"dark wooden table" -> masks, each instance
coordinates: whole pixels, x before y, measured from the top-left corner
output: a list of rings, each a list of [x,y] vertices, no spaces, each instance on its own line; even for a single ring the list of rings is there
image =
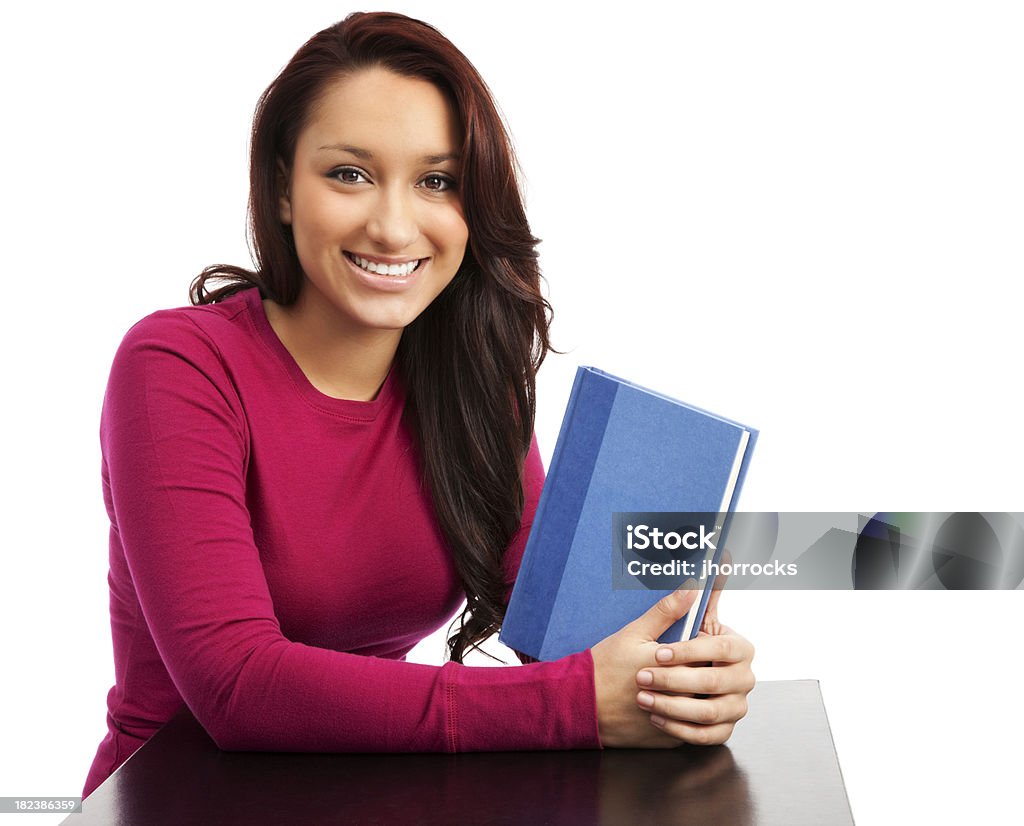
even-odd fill
[[[84,801],[83,811],[62,821],[69,826],[135,824],[147,826],[202,824],[503,824],[624,824],[631,826],[650,824],[778,824],[782,826],[853,824],[853,820],[817,681],[761,682],[750,696],[750,711],[726,746],[658,751],[630,750],[391,755],[227,753],[218,749],[185,708]]]

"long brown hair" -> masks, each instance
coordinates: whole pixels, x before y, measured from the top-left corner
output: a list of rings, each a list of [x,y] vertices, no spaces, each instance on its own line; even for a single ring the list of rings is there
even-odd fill
[[[468,599],[457,630],[447,641],[454,662],[500,628],[508,586],[503,575],[503,555],[521,521],[524,504],[522,473],[535,422],[535,375],[549,348],[550,307],[541,294],[536,244],[526,219],[512,146],[487,86],[467,58],[434,28],[418,20],[391,13],[357,13],[315,35],[297,53],[259,99],[251,134],[249,219],[255,271],[229,265],[208,266],[192,283],[191,297],[194,304],[213,303],[251,285],[280,305],[293,304],[302,288],[303,276],[289,227],[280,222],[278,158],[290,165],[304,123],[323,88],[338,78],[375,66],[434,83],[452,102],[463,136],[460,190],[469,236],[465,258],[453,281],[404,332],[395,358],[407,391],[406,420],[419,446],[425,481]],[[228,282],[208,290],[211,279]]]

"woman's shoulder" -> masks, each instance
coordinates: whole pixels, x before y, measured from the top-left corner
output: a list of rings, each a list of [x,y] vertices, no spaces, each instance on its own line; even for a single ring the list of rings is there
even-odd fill
[[[262,358],[260,337],[252,317],[254,305],[262,310],[258,290],[250,288],[215,304],[181,307],[156,311],[136,322],[125,334],[113,358],[108,386],[138,387],[141,381],[148,386],[165,385],[169,383],[192,386],[212,383],[225,389],[253,370],[251,366]]]
[[[237,348],[250,346],[255,336],[251,317],[252,303],[260,301],[257,289],[246,289],[215,304],[180,307],[155,311],[135,323],[126,333],[119,349],[119,355],[126,352],[156,349],[167,352],[196,355],[209,352],[217,354]]]
[[[208,433],[219,433],[238,448],[239,461],[246,455],[247,433],[246,409],[239,391],[240,377],[245,378],[246,357],[240,355],[246,346],[246,306],[253,298],[237,294],[218,304],[160,310],[144,317],[128,330],[115,354],[107,382],[101,417],[101,442],[106,458],[127,446],[131,449],[163,439],[173,439],[196,428]]]

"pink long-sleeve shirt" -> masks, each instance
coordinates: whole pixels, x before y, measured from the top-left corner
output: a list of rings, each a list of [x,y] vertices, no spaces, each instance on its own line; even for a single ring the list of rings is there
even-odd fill
[[[268,323],[257,290],[249,289],[215,305],[157,312],[132,327],[115,356],[101,422],[104,496],[110,519],[110,606],[116,681],[108,696],[108,734],[99,747],[83,792],[86,796],[185,703],[219,746],[227,750],[324,751],[441,751],[599,748],[590,651],[552,662],[510,667],[425,666],[402,661],[414,644],[448,621],[465,598],[421,480],[417,453],[402,421],[403,389],[394,370],[373,402],[326,397],[311,385]],[[506,554],[506,577],[514,580],[543,481],[542,465],[535,444],[526,461],[524,522]]]

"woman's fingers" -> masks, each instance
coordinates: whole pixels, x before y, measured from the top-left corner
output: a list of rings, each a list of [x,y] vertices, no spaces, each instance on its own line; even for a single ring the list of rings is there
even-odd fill
[[[638,689],[642,690],[686,694],[719,695],[741,693],[745,694],[752,690],[755,684],[753,672],[747,667],[740,665],[726,665],[707,667],[684,666],[668,668],[655,668],[643,669],[638,673],[637,680]]]
[[[721,625],[718,619],[718,604],[729,574],[718,574],[715,580],[707,603],[701,630],[709,634],[721,634]],[[731,563],[732,558],[729,550],[724,550],[721,563]]]
[[[659,646],[656,651],[657,666],[643,668],[637,674],[637,705],[652,715],[652,723],[664,732],[690,743],[707,743],[724,742],[731,733],[733,724],[747,713],[747,695],[754,687],[755,679],[750,666],[754,651],[750,642],[726,628],[719,636],[705,634],[685,642]]]
[[[695,724],[703,727],[714,726],[724,723],[733,724],[747,714],[748,707],[745,694],[729,694],[702,699],[685,696],[677,696],[645,691],[640,691],[637,700],[639,706],[657,717],[680,722]]]
[[[655,658],[658,665],[673,665],[693,663],[720,662],[739,662],[752,660],[754,649],[751,643],[722,625],[721,633],[716,635],[703,634],[690,640],[675,643],[659,645],[655,653]]]
[[[698,725],[662,717],[658,715],[651,715],[651,724],[673,737],[678,741],[701,746],[718,745],[726,742],[732,734],[734,723],[723,723],[712,726]]]

